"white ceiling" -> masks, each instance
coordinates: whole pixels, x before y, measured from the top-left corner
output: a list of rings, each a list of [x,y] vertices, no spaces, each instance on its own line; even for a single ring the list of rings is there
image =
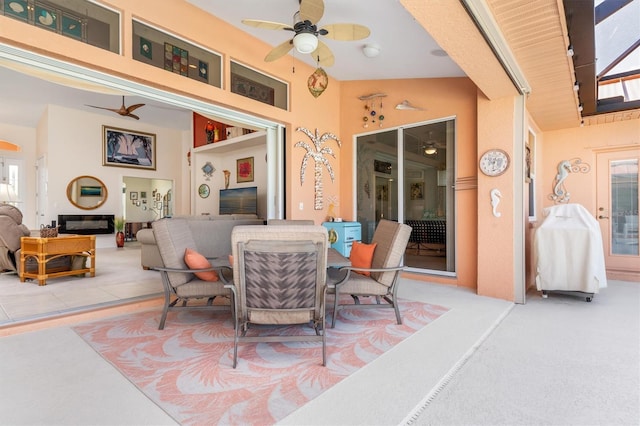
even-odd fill
[[[335,57],[335,65],[325,69],[329,75],[339,80],[367,80],[374,79],[460,77],[466,75],[448,56],[436,56],[442,50],[397,0],[325,0],[324,17],[317,23],[319,28],[326,24],[345,23],[353,23],[367,26],[372,32],[367,39],[355,41],[336,41],[321,36],[322,41],[331,49]],[[299,0],[186,0],[190,3],[216,16],[272,46],[276,46],[293,37],[292,31],[259,29],[242,24],[241,19],[257,19],[293,25],[293,14],[299,10]],[[362,47],[367,43],[373,43],[380,46],[380,55],[375,58],[366,58],[362,52]],[[315,63],[310,55],[302,55],[291,49],[295,58],[315,67]],[[278,60],[286,60],[290,56],[286,56]]]
[[[369,27],[372,33],[367,39],[356,41],[338,41],[322,38],[335,54],[335,65],[326,69],[331,76],[339,80],[357,80],[403,78],[427,78],[465,76],[462,71],[448,56],[436,56],[440,48],[403,7],[398,1],[364,0],[325,0],[325,13],[318,25],[337,23],[356,23]],[[2,98],[0,105],[0,121],[34,128],[48,103],[108,115],[113,112],[89,108],[85,104],[119,108],[122,102],[120,96],[94,93],[55,84],[0,67],[0,91]],[[292,32],[257,29],[241,24],[241,19],[248,18],[274,21],[289,24],[298,8],[298,0],[187,0],[188,2],[209,12],[273,46],[277,45],[291,37]],[[127,96],[125,104],[146,103],[145,107],[136,111],[142,122],[165,126],[169,123],[176,128],[188,129],[190,124],[189,113],[137,96]],[[380,45],[380,55],[375,58],[366,58],[362,52],[362,47],[366,42]],[[311,56],[296,54],[295,58],[315,67]],[[278,60],[286,60],[291,56],[286,56]]]

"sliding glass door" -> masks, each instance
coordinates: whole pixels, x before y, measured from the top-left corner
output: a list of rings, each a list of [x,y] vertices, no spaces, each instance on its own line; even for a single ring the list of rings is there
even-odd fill
[[[424,123],[360,136],[357,139],[357,207],[358,221],[362,223],[363,241],[369,242],[380,218],[406,223],[413,228],[409,245],[405,253],[405,265],[417,271],[439,271],[444,274],[455,273],[455,221],[453,180],[454,170],[455,119]]]

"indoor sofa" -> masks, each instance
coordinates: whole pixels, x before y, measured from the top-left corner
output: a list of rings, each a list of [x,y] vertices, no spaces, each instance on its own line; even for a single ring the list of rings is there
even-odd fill
[[[194,249],[207,258],[226,256],[231,253],[231,233],[233,228],[238,225],[262,225],[266,222],[254,215],[203,215],[199,216],[173,216],[187,221],[196,245]],[[165,266],[161,257],[152,228],[145,228],[137,231],[136,238],[141,246],[141,266],[145,269]],[[160,220],[175,220],[170,218]]]

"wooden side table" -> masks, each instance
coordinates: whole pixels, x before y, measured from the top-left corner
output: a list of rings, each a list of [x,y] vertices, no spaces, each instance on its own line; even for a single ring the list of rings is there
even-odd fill
[[[38,279],[38,285],[46,285],[47,278],[53,278],[63,276],[76,275],[84,273],[89,273],[91,277],[95,277],[95,235],[64,235],[51,238],[29,237],[21,237],[20,271],[19,269],[20,282],[24,282],[28,278]],[[88,258],[90,262],[90,266],[82,269],[46,273],[46,266],[48,262],[63,256],[84,256]],[[38,269],[37,273],[26,271],[26,262],[28,258],[35,258],[38,265]]]

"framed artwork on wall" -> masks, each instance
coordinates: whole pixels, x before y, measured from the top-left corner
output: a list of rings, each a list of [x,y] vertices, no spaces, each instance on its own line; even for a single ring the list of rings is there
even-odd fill
[[[131,193],[130,191],[130,199],[133,200],[137,200],[138,198],[138,192],[136,192],[132,191]]]
[[[237,159],[237,183],[248,182],[254,182],[254,157],[247,157],[249,158]]]
[[[413,200],[420,200],[424,199],[423,190],[424,186],[424,182],[415,182],[417,183],[412,183],[410,186],[410,199]]]
[[[103,125],[103,166],[112,166],[156,170],[156,135],[148,133],[132,131]]]

